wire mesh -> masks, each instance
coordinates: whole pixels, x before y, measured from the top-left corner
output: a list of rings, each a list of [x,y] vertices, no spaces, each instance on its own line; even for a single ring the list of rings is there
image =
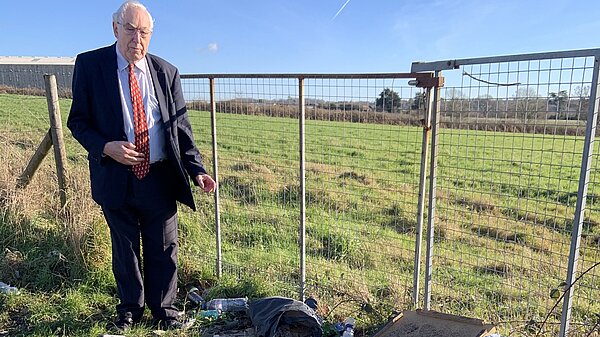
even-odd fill
[[[408,86],[406,80],[394,79],[365,79],[361,78],[331,79],[324,77],[305,81],[307,111],[321,110],[323,118],[311,117],[306,126],[307,195],[308,259],[307,269],[308,293],[340,309],[332,315],[359,317],[363,326],[385,321],[390,311],[410,307],[414,264],[415,234],[421,153],[422,129],[420,121],[424,116],[422,90]]]
[[[73,74],[73,65],[4,64],[0,64],[0,93],[4,100],[0,108],[0,132],[1,141],[6,145],[5,149],[10,151],[11,145],[17,145],[17,152],[27,148],[34,150],[50,126],[44,79],[44,74],[55,74],[59,97],[63,99],[71,97],[71,82]],[[60,100],[63,124],[70,108],[70,101]]]
[[[3,147],[2,158],[9,162],[21,162],[25,166],[37,147],[48,131],[50,125],[44,78],[45,73],[55,73],[60,101],[59,101],[64,129],[69,109],[71,93],[70,87],[72,72],[72,66],[47,67],[22,65],[0,65],[0,97],[3,101],[0,105],[0,143]],[[85,158],[85,153],[73,140],[67,131],[65,135],[68,148],[72,157]]]
[[[504,332],[557,331],[562,305],[554,306],[563,290],[566,277],[582,159],[594,61],[594,57],[571,57],[539,60],[495,62],[465,65],[458,71],[443,72],[447,82],[442,90],[438,156],[435,236],[431,301],[434,310],[482,318],[499,323]],[[593,273],[581,280],[573,302],[572,321],[579,323],[590,320],[589,312],[598,312],[598,280]],[[598,243],[592,238],[599,233],[597,207],[593,191],[585,220],[585,242],[579,262],[579,270],[583,271],[598,261]],[[591,180],[590,191],[594,190],[598,180]],[[597,172],[597,161],[591,171]]]
[[[297,280],[299,267],[298,224],[298,172],[298,132],[297,109],[298,103],[297,80],[272,78],[250,79],[223,78],[215,81],[216,119],[218,132],[219,180],[221,217],[222,253],[224,272],[243,277],[259,275],[261,279],[282,290],[281,295],[291,296],[298,293]],[[198,142],[203,153],[209,153],[211,145],[206,131],[210,122],[210,93],[207,79],[183,79],[183,86],[192,123],[203,125],[198,130],[204,130],[204,135]],[[210,255],[216,257],[214,247]]]
[[[419,176],[424,98],[422,90],[407,86],[406,80],[390,78],[330,77],[305,78],[306,230],[307,234],[306,295],[315,297],[332,308],[332,315],[363,314],[365,320],[381,320],[387,317],[384,310],[409,306],[412,286],[414,251],[414,235]],[[299,236],[300,220],[300,158],[298,77],[279,78],[273,77],[215,78],[215,86],[223,243],[223,263],[232,264],[238,276],[259,274],[273,284],[277,284],[279,295],[297,297],[300,284]],[[210,101],[206,79],[184,78],[183,83],[189,107],[206,110]],[[189,115],[202,114],[207,124],[207,113],[192,111]]]

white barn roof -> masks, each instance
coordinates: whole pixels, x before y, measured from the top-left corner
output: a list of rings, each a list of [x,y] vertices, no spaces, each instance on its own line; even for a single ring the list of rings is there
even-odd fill
[[[0,64],[9,64],[32,65],[74,65],[75,61],[75,57],[45,57],[23,56],[0,56]]]

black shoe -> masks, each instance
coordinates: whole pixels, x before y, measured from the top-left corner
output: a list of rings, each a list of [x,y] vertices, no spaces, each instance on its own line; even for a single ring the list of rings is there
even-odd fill
[[[119,332],[123,332],[128,330],[133,326],[134,322],[131,312],[127,312],[124,314],[119,316],[118,320],[113,323],[113,329],[115,329]]]
[[[162,320],[155,321],[158,323],[157,325],[160,330],[174,330],[183,329],[184,325],[176,319],[166,319]]]

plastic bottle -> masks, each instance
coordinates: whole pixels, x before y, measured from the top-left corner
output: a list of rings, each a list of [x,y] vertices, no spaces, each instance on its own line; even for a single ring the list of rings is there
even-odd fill
[[[201,306],[204,302],[204,299],[200,296],[198,288],[194,287],[190,287],[187,293],[187,297],[193,304],[197,306]]]
[[[228,312],[246,311],[248,308],[247,302],[247,298],[237,298],[215,299],[211,300],[205,303],[202,309],[213,310],[218,310],[222,312]]]
[[[354,326],[355,322],[354,318],[353,318],[350,317],[345,320],[344,325],[345,327],[342,337],[353,337],[354,335]]]
[[[202,319],[205,318],[217,319],[220,315],[220,311],[218,310],[200,310],[198,314],[198,317]]]
[[[0,282],[0,293],[11,294],[19,294],[19,292],[18,288],[14,287],[11,286],[3,282]]]

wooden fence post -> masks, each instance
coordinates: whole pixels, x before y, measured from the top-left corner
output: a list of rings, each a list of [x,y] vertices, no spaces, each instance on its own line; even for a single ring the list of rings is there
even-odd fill
[[[27,166],[21,175],[17,180],[16,188],[23,188],[27,186],[41,163],[49,151],[50,147],[53,146],[57,171],[61,207],[65,207],[67,200],[66,161],[66,154],[63,137],[62,126],[56,79],[55,74],[45,74],[44,77],[46,93],[50,122],[50,128],[30,160]]]
[[[52,146],[52,138],[50,130],[47,131],[43,139],[30,160],[27,166],[23,172],[17,180],[16,188],[22,188],[26,187],[29,183],[34,174]]]
[[[50,130],[54,151],[57,173],[59,188],[59,192],[62,208],[66,205],[67,200],[66,195],[67,188],[66,175],[66,153],[63,136],[61,116],[59,102],[56,78],[55,74],[45,74],[44,77],[50,122]]]

